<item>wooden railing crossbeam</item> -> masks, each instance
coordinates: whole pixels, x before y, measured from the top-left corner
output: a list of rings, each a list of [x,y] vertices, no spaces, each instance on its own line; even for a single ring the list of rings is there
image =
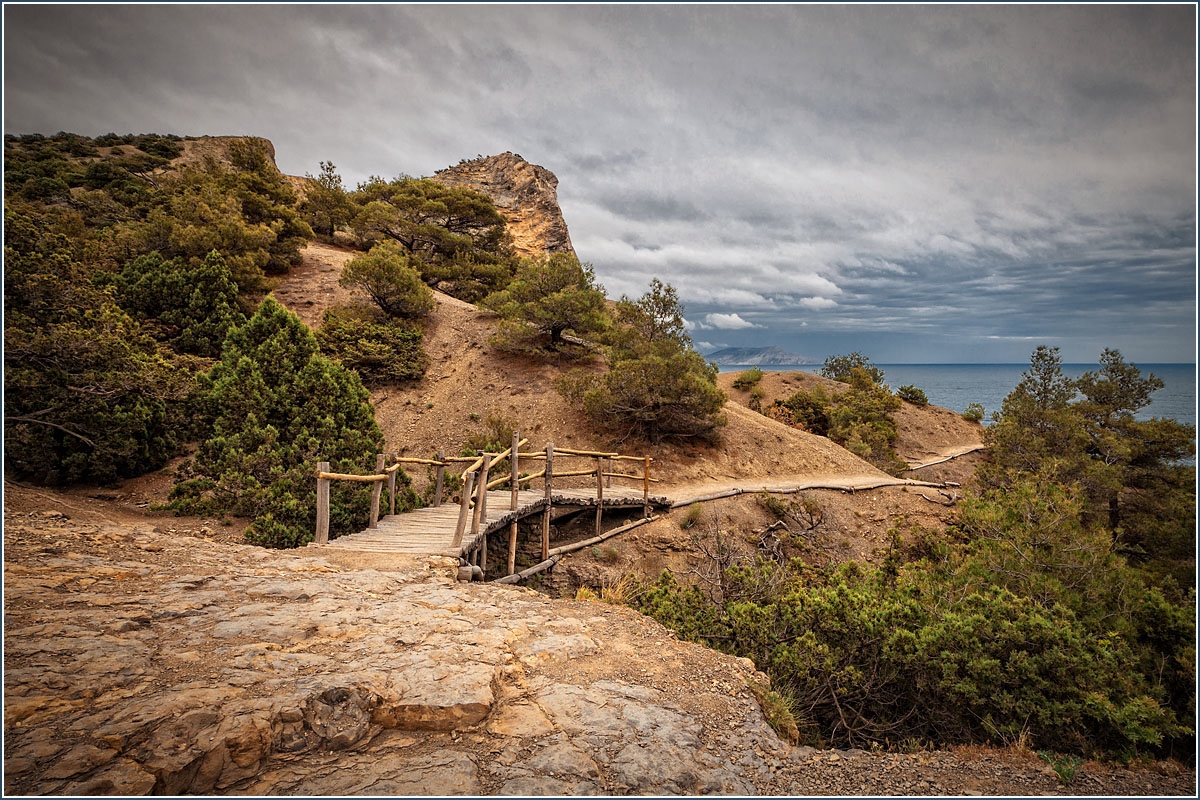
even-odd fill
[[[329,544],[330,486],[334,479],[372,485],[368,528],[345,538],[348,546],[370,552],[404,552],[458,555],[476,578],[485,577],[489,566],[487,536],[508,530],[506,558],[498,566],[509,579],[516,577],[516,555],[519,519],[541,513],[541,550],[543,565],[550,559],[556,560],[563,548],[550,549],[550,529],[556,504],[574,508],[595,506],[595,536],[607,538],[615,532],[602,533],[604,507],[629,506],[641,501],[644,520],[651,517],[650,481],[660,481],[649,476],[651,458],[599,451],[556,448],[549,442],[543,452],[521,452],[528,441],[514,432],[512,444],[501,453],[484,453],[474,457],[448,457],[440,450],[433,459],[377,454],[373,473],[363,475],[331,471],[329,461],[317,464],[317,528],[314,544]],[[398,475],[404,463],[436,467],[436,484],[430,506],[397,517],[396,506]],[[467,463],[462,473],[462,487],[456,509],[442,509],[446,467]],[[554,471],[554,456],[562,458],[587,458],[592,468]],[[594,476],[594,487],[555,489],[553,479],[578,478]],[[498,506],[506,499],[507,508],[495,515],[488,511],[490,490],[506,484],[508,489],[489,501]],[[612,489],[612,480],[641,482],[643,489],[640,498],[627,488]],[[617,471],[613,465],[619,461],[642,461],[642,473]],[[520,473],[521,459],[544,462],[544,468],[527,476]],[[379,516],[385,482],[388,490],[390,514],[384,520]],[[504,459],[508,459],[506,473],[489,482],[489,472]],[[533,480],[542,480],[542,491],[533,491]],[[653,502],[667,503],[660,497]]]

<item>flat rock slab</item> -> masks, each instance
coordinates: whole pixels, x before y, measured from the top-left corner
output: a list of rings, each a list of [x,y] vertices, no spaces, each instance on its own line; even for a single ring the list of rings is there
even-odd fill
[[[388,572],[337,565],[307,552],[275,552],[44,515],[5,518],[4,793],[8,794],[464,795],[1013,793],[1192,794],[1195,772],[1127,773],[1101,780],[1084,772],[1067,788],[1043,770],[990,766],[975,772],[954,754],[920,754],[923,761],[887,753],[827,753],[786,746],[766,724],[746,681],[765,680],[752,663],[678,641],[662,626],[628,609],[597,602],[553,601],[521,587],[458,583],[436,559]]]
[[[400,573],[344,568],[303,551],[278,553],[98,525],[76,525],[63,518],[41,518],[5,528],[5,789],[17,793],[186,793],[451,794],[527,790],[622,790],[648,757],[696,760],[702,725],[660,705],[666,699],[593,680],[615,665],[604,665],[605,645],[634,619],[638,636],[650,634],[668,648],[688,647],[631,612],[567,601],[554,602],[523,588],[457,585],[431,560]],[[516,739],[523,755],[495,772],[491,750],[453,746],[465,732],[495,741],[498,754]],[[613,760],[631,736],[651,755]],[[740,714],[764,731],[754,702],[740,697]],[[659,769],[670,777],[656,788],[685,790],[679,774]],[[748,669],[732,659],[710,654],[727,671]],[[649,740],[666,734],[670,751],[651,751]],[[527,682],[577,674],[534,689]]]

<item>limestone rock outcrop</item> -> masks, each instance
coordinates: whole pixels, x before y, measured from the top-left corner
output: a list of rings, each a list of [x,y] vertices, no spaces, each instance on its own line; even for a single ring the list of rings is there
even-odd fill
[[[553,601],[524,588],[455,584],[450,576],[457,563],[438,558],[401,572],[341,568],[317,557],[168,536],[145,527],[75,523],[58,511],[5,519],[5,794],[234,794],[751,793],[771,774],[761,763],[751,772],[733,763],[745,752],[783,751],[746,685],[753,665],[672,639],[664,628],[627,609],[596,603]]]
[[[506,152],[498,155],[477,158],[437,172],[431,179],[450,186],[471,188],[490,197],[507,220],[515,250],[522,256],[530,257],[547,253],[574,252],[567,227],[557,199],[557,178],[551,171],[528,162],[517,154]]]
[[[1021,763],[1002,752],[970,759],[954,753],[823,751],[785,745],[769,727],[746,681],[764,681],[751,663],[676,640],[661,626],[626,608],[595,602],[555,601],[520,587],[453,583],[456,560],[432,559],[345,569],[313,555],[218,543],[153,528],[154,520],[86,523],[69,519],[79,506],[10,513],[8,484],[4,530],[4,790],[6,795],[136,795],[140,794],[349,795],[998,795],[1069,794],[1195,796],[1195,771],[1168,763],[1152,771],[1102,770],[1091,765],[1067,788],[1043,762]]]
[[[266,138],[250,136],[202,136],[185,139],[179,142],[182,148],[181,155],[171,161],[171,168],[195,167],[202,168],[209,158],[217,164],[229,165],[233,163],[232,148],[237,144],[255,145],[262,148],[271,167],[278,169],[275,161],[276,153],[273,143]]]

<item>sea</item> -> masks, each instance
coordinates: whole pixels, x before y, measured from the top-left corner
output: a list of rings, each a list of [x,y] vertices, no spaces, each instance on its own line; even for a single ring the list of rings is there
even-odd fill
[[[884,372],[884,381],[894,390],[901,386],[912,385],[923,390],[931,404],[962,412],[971,403],[979,403],[985,407],[984,424],[990,424],[992,412],[1000,410],[1003,400],[1021,380],[1029,365],[1025,364],[877,364]],[[1196,369],[1194,364],[1163,364],[1137,363],[1142,375],[1152,373],[1164,381],[1165,387],[1152,395],[1150,404],[1136,415],[1139,419],[1172,418],[1182,423],[1196,425],[1197,413]],[[1099,370],[1099,365],[1094,364],[1062,364],[1062,371],[1067,377],[1076,378],[1085,372]],[[803,371],[815,373],[821,369],[821,365],[759,365],[765,371]],[[734,372],[750,369],[753,365],[732,366],[721,365],[720,372]]]

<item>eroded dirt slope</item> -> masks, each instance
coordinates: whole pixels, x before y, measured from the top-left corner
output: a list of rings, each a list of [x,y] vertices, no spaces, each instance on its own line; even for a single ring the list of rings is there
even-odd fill
[[[747,409],[743,392],[732,390],[725,411],[728,421],[719,443],[668,443],[657,446],[622,441],[622,432],[598,430],[582,413],[567,404],[555,388],[555,381],[570,368],[600,369],[599,358],[588,363],[540,361],[501,352],[488,345],[498,323],[494,315],[440,293],[426,325],[425,346],[431,365],[421,381],[374,392],[373,397],[390,452],[427,458],[439,450],[456,455],[473,433],[483,431],[490,414],[513,422],[534,449],[542,449],[548,441],[560,448],[648,453],[655,459],[653,474],[665,482],[658,489],[794,477],[839,476],[881,477],[883,473],[827,440],[785,426]],[[303,263],[274,291],[277,298],[311,325],[318,325],[322,313],[330,304],[346,302],[352,296],[336,285],[338,269],[353,254],[346,249],[313,243],[305,249]],[[763,382],[781,397],[792,386],[817,377],[800,373],[768,373]],[[928,445],[936,449],[969,440],[969,434],[947,428],[946,434]],[[913,409],[913,424],[936,412]],[[721,382],[727,386],[732,378],[722,375]]]

